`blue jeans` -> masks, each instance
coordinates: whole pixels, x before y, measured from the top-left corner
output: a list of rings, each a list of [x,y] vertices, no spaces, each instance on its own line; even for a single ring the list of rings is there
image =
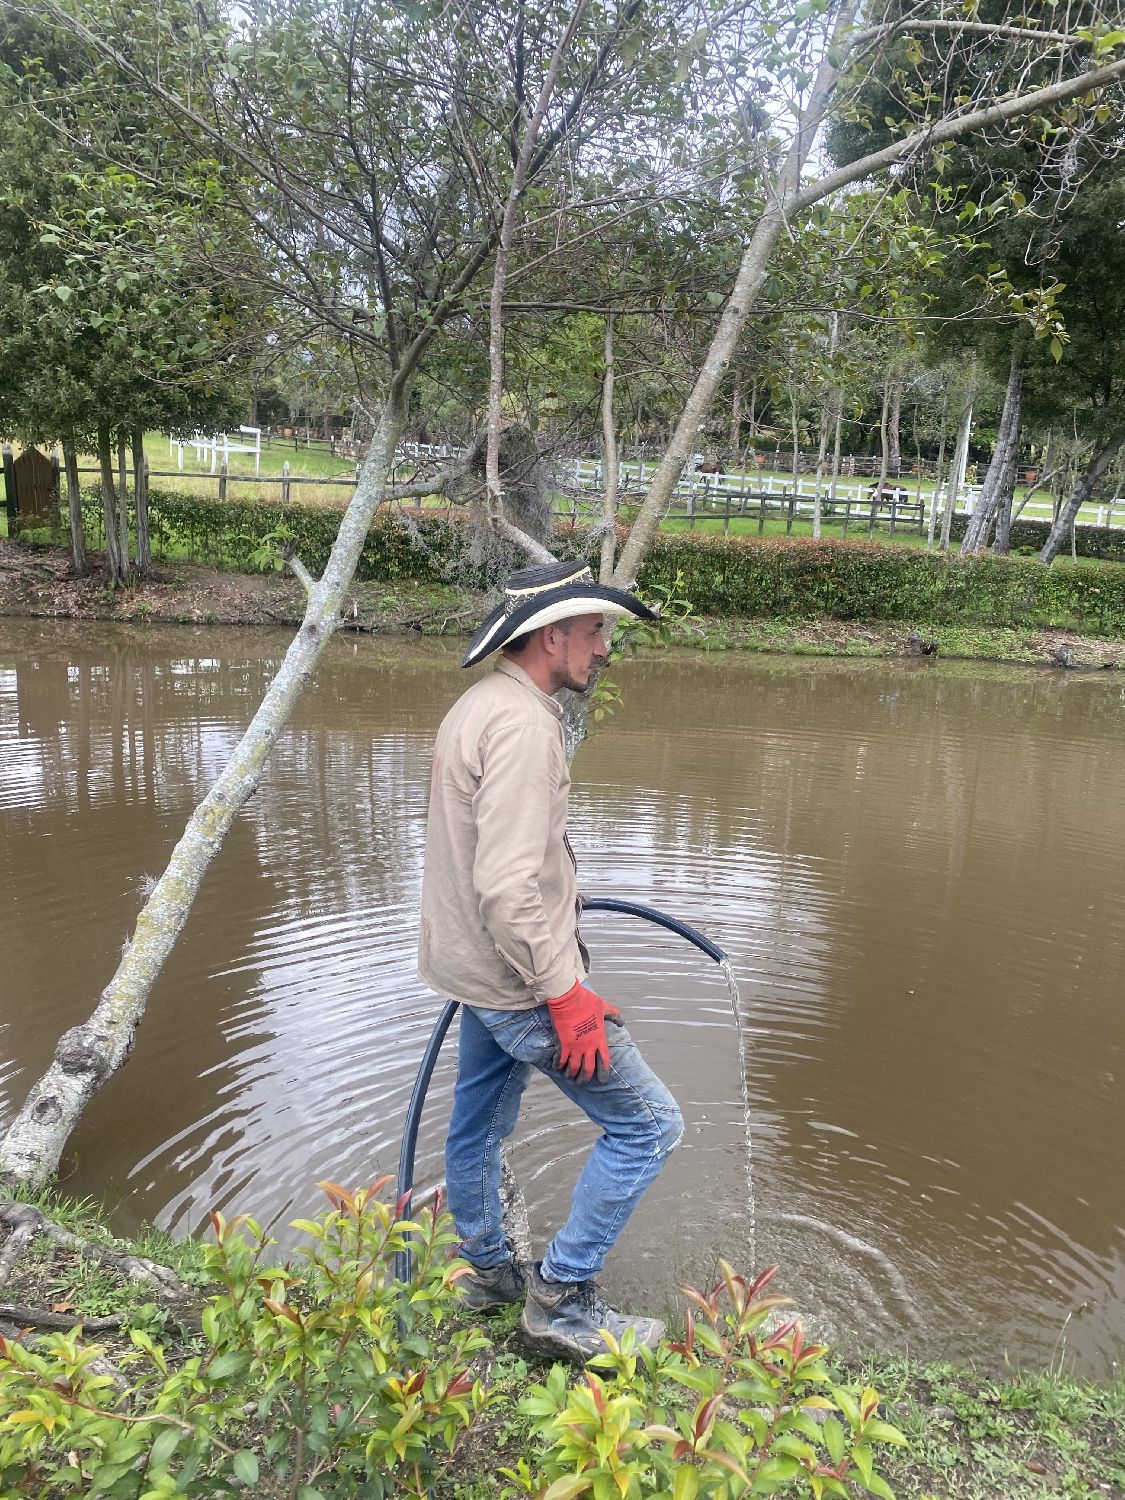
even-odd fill
[[[598,1272],[643,1193],[683,1134],[683,1120],[673,1097],[646,1064],[624,1027],[606,1025],[611,1061],[607,1081],[575,1082],[552,1065],[557,1040],[546,1004],[530,1010],[491,1010],[461,1005],[458,1073],[445,1156],[448,1201],[468,1260],[482,1270],[501,1265],[512,1251],[503,1226],[499,1188],[501,1143],[515,1128],[523,1092],[534,1068],[548,1076],[603,1132],[586,1162],[574,1190],[568,1218],[548,1247],[542,1263],[546,1277],[567,1283],[588,1280]]]

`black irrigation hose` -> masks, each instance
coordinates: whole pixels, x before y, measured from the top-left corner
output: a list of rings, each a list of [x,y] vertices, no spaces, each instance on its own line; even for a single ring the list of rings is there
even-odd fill
[[[406,1115],[400,1153],[396,1197],[399,1202],[413,1190],[416,1151],[419,1126],[429,1086],[441,1047],[457,1008],[458,1001],[447,1001],[438,1018],[421,1060]],[[609,898],[596,898],[583,902],[583,912],[610,911],[637,917],[676,933],[720,965],[728,961],[725,952],[696,929],[651,907]],[[410,1282],[412,1257],[409,1247],[395,1253],[395,1275],[400,1284]]]

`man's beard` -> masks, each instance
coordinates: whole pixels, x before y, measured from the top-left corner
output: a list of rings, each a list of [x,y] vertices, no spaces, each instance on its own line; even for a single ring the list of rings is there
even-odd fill
[[[580,694],[585,694],[590,691],[599,673],[605,665],[605,660],[599,658],[592,663],[585,680],[581,682],[568,673],[562,684],[563,687]]]

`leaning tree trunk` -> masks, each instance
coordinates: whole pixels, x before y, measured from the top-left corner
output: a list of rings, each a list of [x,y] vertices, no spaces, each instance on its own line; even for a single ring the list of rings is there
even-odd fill
[[[737,453],[741,444],[741,432],[743,399],[745,382],[745,372],[741,370],[736,373],[732,401],[728,442],[728,446],[732,453]]]
[[[151,570],[152,560],[149,527],[147,486],[148,478],[144,454],[143,429],[137,427],[132,436],[132,454],[134,473],[134,505],[136,522],[137,542],[136,556],[138,573],[143,577]]]
[[[117,443],[118,473],[118,503],[119,553],[122,571],[122,582],[129,583],[129,534],[128,517],[129,511],[127,477],[126,440],[125,434],[122,429],[118,434]]]
[[[869,537],[874,533],[878,508],[882,500],[888,473],[889,454],[888,433],[888,415],[891,402],[892,386],[889,380],[885,383],[879,430],[881,460],[879,477],[873,493],[869,515],[867,533]]]
[[[889,471],[897,478],[901,473],[901,408],[903,393],[903,382],[896,380],[892,385],[887,427],[888,455]]]
[[[124,566],[121,560],[117,508],[118,504],[113,469],[113,462],[110,431],[108,427],[99,427],[97,437],[98,455],[105,538],[106,561],[112,587],[126,583]]]
[[[72,442],[63,442],[64,469],[66,474],[68,506],[74,572],[78,576],[84,576],[89,570],[85,541],[85,537],[76,449]]]
[[[948,486],[943,513],[939,547],[942,552],[948,551],[952,523],[967,458],[972,421],[972,403],[966,407],[962,416],[960,429],[951,466]]]
[[[961,549],[962,556],[983,550],[987,545],[993,519],[1006,494],[1010,514],[1011,496],[1014,488],[1016,459],[1019,441],[1023,378],[1022,373],[1022,351],[1013,352],[996,446],[986,474],[981,493],[967,526]]]
[[[385,491],[394,448],[401,431],[405,403],[400,395],[389,399],[321,579],[314,582],[298,562],[293,565],[309,593],[304,619],[250,724],[212,788],[192,814],[166,868],[138,916],[136,927],[117,969],[89,1020],[63,1035],[48,1071],[33,1087],[0,1144],[0,1177],[9,1183],[40,1185],[56,1171],[67,1139],[93,1095],[127,1058],[153,985],[182,930],[204,876],[236,814],[258,786],[267,758],[340,619],[345,591],[354,572],[373,517]],[[109,458],[108,431],[98,445],[103,466]]]
[[[604,486],[603,525],[600,555],[599,578],[602,583],[608,583],[612,579],[616,548],[616,528],[618,509],[619,465],[614,415],[615,356],[614,345],[615,315],[612,311],[607,315],[604,345],[604,368],[601,405],[602,429],[602,465]]]
[[[770,194],[764,210],[744,250],[732,292],[725,305],[702,366],[642,504],[616,567],[613,582],[619,587],[632,587],[655,538],[662,518],[708,414],[764,280],[775,245],[788,226],[788,204],[798,193],[802,169],[813,147],[839,75],[832,46],[828,47],[821,61],[806,110],[782,168],[779,190]],[[854,22],[859,0],[846,0],[836,17],[833,43],[843,38]]]
[[[794,497],[796,497],[798,488],[800,459],[799,440],[799,408],[797,391],[794,384],[790,391],[791,439],[792,444],[791,463],[791,479]]]
[[[1061,508],[1038,559],[1049,566],[1059,553],[1074,525],[1081,506],[1092,498],[1096,488],[1125,442],[1125,430],[1119,430],[1107,440],[1077,477],[1067,501]]]
[[[1007,555],[1009,551],[1012,515],[1021,427],[1022,403],[1022,374],[1018,381],[1009,425],[1006,463],[997,483],[995,503],[995,527],[994,550],[997,555]]]
[[[1016,473],[1015,463],[1016,455],[1013,447],[1009,467],[1002,480],[997,498],[995,535],[992,549],[996,555],[1009,555]]]
[[[826,459],[829,429],[835,416],[835,430],[836,452],[834,458],[834,472],[838,467],[838,455],[842,401],[842,392],[838,386],[830,385],[828,389],[830,400],[822,407],[813,509],[812,534],[814,539],[819,539],[821,534],[824,468]],[[839,312],[833,311],[830,322],[829,359],[834,359],[838,343],[839,327]]]

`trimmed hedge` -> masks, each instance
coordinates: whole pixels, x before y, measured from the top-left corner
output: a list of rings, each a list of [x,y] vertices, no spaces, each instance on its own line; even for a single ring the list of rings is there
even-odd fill
[[[642,571],[641,584],[671,586],[680,575],[679,592],[703,614],[798,617],[823,614],[841,619],[947,622],[972,620],[993,625],[1063,626],[1106,635],[1125,635],[1125,568],[1047,568],[1033,560],[984,554],[969,558],[867,542],[833,540],[725,538],[695,534],[659,535]]]
[[[666,587],[690,601],[696,612],[708,615],[806,617],[938,622],[967,621],[1006,626],[1058,626],[1107,635],[1125,635],[1125,568],[1046,568],[1031,559],[983,554],[969,559],[866,541],[739,537],[687,532],[659,534],[641,572],[640,588]],[[339,510],[264,503],[202,501],[165,491],[152,491],[150,505],[154,555],[166,555],[174,545],[198,561],[221,567],[251,568],[250,558],[265,536],[283,526],[292,534],[299,555],[314,574],[323,570],[339,524]],[[356,572],[359,579],[460,582],[468,586],[491,587],[498,563],[475,560],[464,514],[433,509],[411,512],[405,524],[397,511],[380,511],[372,525]],[[589,557],[597,543],[587,527],[565,524],[556,530],[553,549],[562,557]],[[92,495],[84,509],[93,542],[100,534],[101,506]],[[1109,533],[1116,549],[1121,547],[1118,533]],[[520,566],[513,549],[511,567]]]

